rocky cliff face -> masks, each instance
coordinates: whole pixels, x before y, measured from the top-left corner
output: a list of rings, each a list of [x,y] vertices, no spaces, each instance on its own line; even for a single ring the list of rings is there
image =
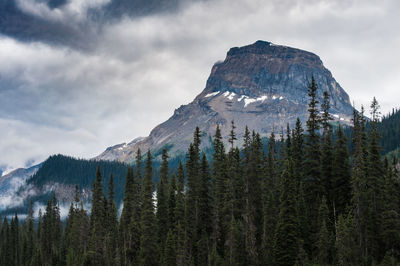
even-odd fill
[[[206,87],[190,104],[179,107],[170,119],[153,129],[148,137],[136,140],[128,144],[121,144],[109,148],[95,159],[117,160],[131,163],[139,147],[143,152],[150,148],[154,153],[164,147],[168,148],[171,155],[175,155],[184,153],[192,139],[193,131],[197,125],[203,133],[202,142],[203,147],[208,146],[218,124],[226,141],[232,120],[235,122],[239,143],[246,125],[263,136],[269,135],[272,131],[279,132],[289,123],[292,127],[298,116],[304,123],[307,118],[307,106],[308,100],[307,87],[313,75],[319,88],[317,94],[321,103],[323,91],[327,91],[331,96],[331,111],[336,120],[349,124],[352,113],[352,108],[348,95],[335,80],[330,71],[326,69],[318,56],[310,52],[257,40],[256,43],[242,47],[237,47],[230,49],[224,61],[215,64],[207,81]]]

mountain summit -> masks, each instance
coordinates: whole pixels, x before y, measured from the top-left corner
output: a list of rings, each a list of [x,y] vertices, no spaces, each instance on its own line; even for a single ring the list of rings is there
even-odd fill
[[[148,137],[136,139],[128,144],[123,143],[109,148],[95,159],[116,160],[131,163],[139,147],[143,152],[150,148],[154,153],[166,146],[172,156],[184,153],[191,142],[194,129],[197,125],[202,132],[202,142],[203,148],[209,146],[217,125],[221,128],[223,137],[227,140],[231,125],[231,120],[235,122],[239,143],[246,125],[263,136],[269,135],[272,131],[279,132],[288,124],[293,126],[298,116],[304,123],[308,116],[307,110],[308,98],[308,85],[313,75],[318,86],[317,97],[321,103],[324,90],[330,94],[331,113],[336,120],[349,124],[353,109],[348,95],[336,81],[329,70],[325,68],[320,58],[315,54],[302,50],[263,41],[259,41],[247,46],[230,48],[224,61],[215,64],[207,81],[206,87],[189,105],[183,105],[176,109],[172,117],[152,130]]]

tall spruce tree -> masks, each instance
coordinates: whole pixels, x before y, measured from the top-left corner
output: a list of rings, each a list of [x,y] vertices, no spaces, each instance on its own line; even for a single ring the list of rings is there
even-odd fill
[[[382,217],[382,236],[384,243],[385,250],[387,255],[396,258],[400,261],[400,207],[399,203],[400,201],[400,197],[396,189],[396,177],[392,166],[390,164],[386,169],[385,183],[384,192],[384,209]]]
[[[88,262],[90,262],[90,265],[100,265],[104,262],[105,250],[104,244],[105,236],[105,229],[104,224],[106,224],[106,215],[104,207],[106,202],[104,202],[105,196],[103,190],[103,183],[101,171],[99,165],[96,174],[96,178],[93,187],[92,206],[90,220],[90,242],[88,256]]]
[[[327,201],[327,205],[331,211],[331,215],[333,218],[333,209],[332,204],[333,190],[332,186],[333,178],[333,155],[332,132],[332,127],[329,122],[333,119],[330,113],[330,96],[326,90],[323,94],[323,102],[321,105],[322,113],[321,118],[321,122],[323,130],[321,149],[321,181],[324,188],[323,193]],[[331,231],[332,229],[328,223],[327,225]]]
[[[351,199],[351,168],[349,158],[348,146],[346,136],[345,136],[341,125],[339,126],[336,133],[336,141],[334,147],[332,177],[332,199],[334,219],[337,220],[340,215],[345,213],[347,206],[349,206]]]
[[[374,96],[371,106],[371,121],[370,123],[371,127],[369,148],[367,180],[367,186],[369,202],[368,206],[369,210],[369,217],[367,221],[368,241],[369,251],[372,257],[371,260],[376,261],[383,259],[382,240],[380,237],[381,230],[380,225],[380,221],[383,209],[383,198],[384,176],[385,174],[382,160],[381,159],[381,150],[379,142],[380,138],[378,128],[378,123],[380,119],[380,107],[375,97]]]
[[[159,251],[157,244],[156,218],[155,215],[153,195],[154,190],[153,179],[152,156],[149,149],[147,154],[147,158],[146,162],[144,179],[143,180],[142,195],[141,226],[141,234],[139,260],[139,265],[147,266],[158,265]]]
[[[111,174],[108,185],[108,196],[107,205],[108,203],[107,210],[108,210],[106,214],[107,221],[106,226],[106,261],[107,265],[111,265],[116,264],[117,260],[117,251],[118,229],[118,215],[116,205],[114,198],[115,198],[114,185],[114,179],[113,174]]]
[[[306,191],[306,202],[310,210],[309,214],[313,239],[313,242],[316,243],[316,238],[318,230],[317,221],[319,203],[322,197],[324,190],[324,186],[321,179],[321,160],[320,139],[319,132],[321,119],[319,113],[318,107],[317,92],[318,87],[313,76],[308,89],[308,95],[310,99],[308,106],[309,117],[306,123],[307,127],[307,134],[305,137],[305,144],[304,177],[303,184]],[[316,246],[309,243],[304,243],[308,246],[313,246],[313,250]]]
[[[157,189],[157,210],[156,217],[157,221],[158,239],[158,245],[160,249],[160,260],[163,261],[162,257],[164,254],[164,247],[166,240],[167,234],[169,230],[168,225],[168,177],[169,173],[168,160],[168,154],[165,148],[162,151],[162,160],[160,170],[160,178]]]
[[[177,184],[176,199],[175,216],[176,238],[176,257],[177,265],[181,266],[185,265],[186,261],[186,256],[185,243],[186,238],[185,215],[185,205],[184,182],[185,179],[184,174],[184,170],[183,166],[180,161],[177,172]]]
[[[280,200],[280,212],[276,230],[274,252],[275,257],[274,261],[274,265],[294,265],[297,257],[298,247],[298,233],[296,209],[296,181],[294,175],[293,162],[289,157],[285,164],[285,169],[282,175],[283,183],[282,192]]]
[[[193,138],[193,143],[191,143],[189,148],[188,155],[188,159],[186,163],[187,175],[186,205],[185,214],[186,238],[185,242],[186,246],[187,257],[187,263],[196,263],[197,257],[197,245],[198,237],[197,233],[198,219],[198,206],[199,184],[200,158],[200,154],[201,132],[197,126]]]
[[[213,207],[214,215],[213,219],[214,223],[213,226],[214,230],[213,234],[214,242],[213,244],[219,257],[223,258],[224,254],[225,244],[226,231],[227,229],[225,221],[226,215],[225,203],[226,189],[226,161],[225,150],[219,125],[217,125],[216,132],[214,136],[213,143],[214,147],[213,160],[213,187],[214,191],[213,200],[214,200]]]
[[[365,126],[365,121],[363,109],[360,115],[355,109],[353,121],[354,125],[354,153],[353,158],[352,181],[352,203],[354,211],[354,221],[357,234],[358,250],[359,248],[362,263],[367,263],[371,260],[370,255],[369,243],[367,236],[367,222],[369,218],[368,199],[367,183],[368,163],[367,136]]]

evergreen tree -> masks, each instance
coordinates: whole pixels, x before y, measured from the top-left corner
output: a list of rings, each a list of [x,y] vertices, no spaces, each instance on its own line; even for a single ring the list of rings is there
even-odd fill
[[[317,255],[317,260],[319,265],[331,265],[331,253],[333,249],[330,232],[328,231],[328,227],[330,216],[325,196],[323,197],[320,205],[319,212],[319,229],[317,247],[318,252]]]
[[[158,239],[158,244],[160,248],[160,252],[161,258],[164,253],[164,247],[166,240],[167,234],[169,229],[168,226],[168,176],[169,172],[168,163],[168,157],[167,150],[163,148],[162,155],[162,160],[160,170],[160,178],[157,189],[157,210],[156,217],[157,221]],[[161,259],[162,262],[162,258]]]
[[[87,245],[89,237],[89,218],[86,212],[83,208],[83,203],[80,199],[79,194],[79,189],[77,184],[75,188],[74,202],[72,202],[66,222],[64,242],[65,252],[65,257],[66,265],[82,265],[84,262],[84,255],[87,251]]]
[[[115,264],[117,256],[117,249],[118,227],[118,217],[116,205],[114,198],[115,198],[114,189],[114,178],[112,174],[111,174],[108,185],[108,199],[107,201],[108,205],[107,207],[108,211],[106,214],[107,219],[106,246],[107,253],[106,258],[107,265],[111,265]]]
[[[144,179],[143,178],[142,199],[141,226],[141,238],[140,243],[139,264],[149,266],[158,265],[158,252],[157,241],[156,220],[154,207],[153,192],[154,190],[152,178],[153,177],[152,160],[152,156],[149,150],[147,156]]]
[[[276,166],[276,158],[275,135],[273,131],[269,137],[268,146],[268,151],[265,168],[266,169],[266,173],[263,186],[263,201],[264,206],[263,215],[264,215],[263,222],[263,233],[262,248],[264,252],[264,259],[267,264],[272,265],[273,263],[273,255],[274,237],[277,219],[279,212],[279,200],[280,188],[278,183],[279,181]]]
[[[177,183],[176,199],[175,216],[176,238],[176,247],[177,265],[181,266],[185,265],[186,261],[186,255],[185,244],[186,236],[185,232],[186,232],[185,224],[184,219],[185,221],[185,206],[184,183],[184,170],[181,161],[178,168],[177,177],[178,182]]]
[[[219,125],[217,125],[216,132],[213,141],[214,146],[213,161],[213,187],[214,193],[213,198],[214,202],[213,207],[214,214],[213,221],[214,222],[213,226],[214,230],[213,235],[214,246],[219,257],[223,258],[224,254],[225,245],[226,231],[227,230],[225,221],[226,215],[225,201],[226,191],[226,163],[225,150]]]
[[[333,211],[335,220],[342,214],[344,214],[347,207],[350,203],[351,199],[351,168],[349,160],[349,154],[348,149],[347,140],[343,132],[341,125],[339,125],[337,132],[337,139],[334,146],[333,175],[332,185],[333,191],[332,190]]]
[[[324,188],[323,194],[326,198],[328,207],[331,211],[331,217],[333,217],[332,196],[333,198],[333,161],[334,157],[333,153],[332,134],[332,128],[329,121],[333,120],[330,114],[330,95],[325,91],[323,95],[323,102],[321,106],[322,112],[321,122],[323,130],[322,142],[321,149],[321,181]],[[327,224],[329,230],[333,230],[330,224]]]
[[[106,222],[106,215],[104,207],[106,202],[104,202],[105,196],[103,190],[102,176],[100,170],[98,166],[96,174],[96,179],[93,185],[92,207],[91,211],[90,222],[90,241],[87,261],[92,265],[102,265],[104,262],[105,253],[104,251],[105,229],[104,225]]]
[[[320,161],[321,157],[320,144],[320,138],[318,132],[320,128],[320,118],[317,106],[318,102],[316,94],[318,87],[313,76],[308,89],[308,93],[310,100],[308,107],[309,116],[306,124],[307,126],[307,134],[305,140],[305,147],[304,176],[304,185],[307,192],[306,202],[310,209],[310,211],[313,234],[316,234],[315,230],[318,230],[316,224],[317,226],[318,203],[320,200],[324,191],[321,179],[321,165]]]
[[[29,206],[28,215],[26,219],[24,224],[26,228],[26,248],[23,255],[22,261],[23,261],[25,265],[29,265],[34,253],[34,251],[36,248],[36,241],[35,234],[33,210],[33,206],[32,201],[30,201]]]
[[[384,211],[382,217],[382,237],[384,241],[384,245],[386,252],[386,256],[394,257],[400,260],[400,214],[399,195],[396,189],[396,182],[392,166],[388,166],[385,180],[384,195]]]
[[[124,195],[123,208],[119,224],[119,234],[120,242],[119,246],[120,251],[121,263],[124,265],[128,265],[134,263],[138,263],[138,252],[140,245],[140,201],[139,203],[140,196],[137,194],[140,193],[138,184],[134,174],[133,168],[128,168],[126,179]],[[141,172],[138,169],[137,173]]]
[[[185,234],[186,239],[185,241],[187,257],[187,262],[191,262],[196,263],[197,255],[197,249],[196,244],[198,240],[197,232],[198,220],[198,201],[199,189],[200,151],[201,135],[200,131],[197,126],[193,138],[193,143],[190,144],[188,152],[188,159],[186,163],[187,175],[186,203],[185,210],[185,225],[186,229]]]
[[[276,231],[276,237],[274,249],[275,259],[274,261],[275,265],[294,265],[297,257],[298,245],[298,234],[295,197],[296,192],[295,190],[296,184],[293,171],[293,163],[289,157],[285,164],[285,169],[282,174],[283,184],[282,192],[280,200],[280,211]]]
[[[203,154],[201,162],[200,171],[199,193],[198,206],[198,226],[197,230],[198,230],[197,234],[200,236],[205,234],[207,240],[211,233],[212,227],[212,222],[211,218],[213,218],[209,215],[211,208],[211,197],[210,193],[211,187],[211,180],[209,170],[209,166],[205,154]],[[208,254],[208,252],[205,253]]]
[[[294,172],[296,176],[297,182],[297,190],[298,190],[300,182],[303,182],[303,170],[304,148],[304,141],[303,130],[301,122],[299,118],[297,118],[295,127],[292,134],[292,151],[291,151],[294,164]]]
[[[62,224],[60,218],[60,212],[56,198],[54,193],[52,199],[48,200],[45,213],[43,216],[43,221],[41,225],[41,249],[43,264],[48,265],[55,265],[59,263],[61,258],[60,258],[62,231]]]
[[[356,229],[354,225],[354,220],[351,214],[348,214],[347,217],[343,215],[339,215],[338,222],[337,221],[336,240],[335,244],[337,251],[337,259],[339,265],[361,265],[360,256],[358,252],[359,248],[358,249],[357,236]]]
[[[171,229],[170,229],[167,234],[164,252],[162,265],[169,266],[173,266],[177,265],[176,258],[176,242],[175,235]]]
[[[176,198],[177,190],[176,179],[176,175],[172,173],[171,179],[169,184],[168,193],[168,227],[172,232],[176,234]]]
[[[367,221],[369,218],[367,182],[368,164],[367,137],[365,129],[365,124],[363,108],[362,109],[361,115],[354,109],[354,116],[353,120],[354,124],[354,153],[353,158],[352,181],[352,201],[354,212],[354,219],[357,235],[358,247],[360,251],[360,255],[363,259],[363,263],[368,263],[370,251],[368,247],[367,232]]]
[[[245,161],[244,170],[245,181],[244,194],[245,203],[244,212],[244,225],[245,243],[248,263],[254,265],[259,263],[259,259],[264,254],[260,254],[263,224],[262,220],[263,216],[262,211],[262,174],[264,158],[260,136],[253,132],[250,145],[249,158]]]
[[[369,157],[367,177],[367,186],[369,202],[368,206],[369,210],[368,209],[369,216],[367,222],[367,237],[369,252],[372,257],[371,260],[379,261],[383,258],[382,241],[380,237],[381,230],[380,225],[380,221],[383,209],[383,201],[384,171],[380,153],[382,152],[379,143],[379,138],[380,138],[377,126],[380,118],[379,105],[375,97],[374,96],[371,106],[371,114],[372,118],[370,123],[371,127],[369,150]]]

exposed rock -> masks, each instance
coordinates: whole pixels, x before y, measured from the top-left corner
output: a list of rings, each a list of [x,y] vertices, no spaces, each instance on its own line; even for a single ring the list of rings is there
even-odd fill
[[[218,124],[220,125],[223,137],[227,141],[232,119],[236,123],[239,145],[246,125],[263,136],[269,135],[272,131],[279,132],[289,123],[292,127],[298,116],[304,124],[308,116],[307,109],[308,98],[307,87],[313,75],[318,86],[317,97],[321,103],[324,90],[331,94],[331,111],[337,121],[344,123],[350,123],[352,108],[348,95],[335,80],[330,71],[326,69],[318,56],[310,52],[262,41],[258,41],[248,46],[231,48],[223,62],[216,63],[213,67],[205,88],[189,105],[183,105],[176,109],[172,117],[152,130],[149,136],[138,141],[110,147],[95,159],[117,160],[131,163],[134,159],[137,149],[157,151],[166,146],[172,156],[186,152],[196,126],[202,131],[202,147],[208,146]]]

